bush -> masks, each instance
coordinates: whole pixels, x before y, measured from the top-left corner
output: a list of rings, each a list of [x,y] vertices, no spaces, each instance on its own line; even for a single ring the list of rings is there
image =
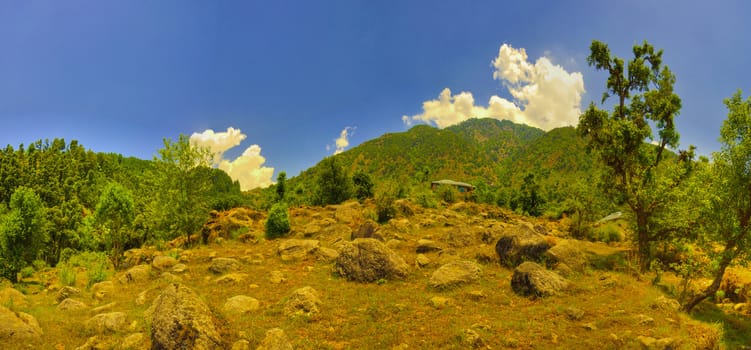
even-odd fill
[[[31,277],[34,275],[35,270],[33,266],[26,266],[20,270],[20,274],[22,278],[26,278]]]
[[[396,195],[394,190],[390,187],[388,187],[378,192],[375,198],[376,211],[377,221],[380,223],[384,223],[396,217],[397,212],[397,208],[394,203],[396,199]]]
[[[437,190],[437,194],[438,198],[445,202],[450,203],[454,203],[458,200],[459,196],[459,192],[457,190],[454,186],[444,185],[440,185]]]
[[[426,192],[422,191],[415,195],[415,203],[425,208],[430,208],[434,209],[438,207],[438,203],[436,199],[436,195],[431,191]]]
[[[61,285],[66,286],[74,286],[76,281],[76,271],[74,267],[67,263],[57,265],[58,271],[58,277]]]
[[[270,239],[281,237],[290,231],[290,227],[288,211],[286,204],[282,203],[276,203],[271,208],[265,225],[266,231],[266,237]]]

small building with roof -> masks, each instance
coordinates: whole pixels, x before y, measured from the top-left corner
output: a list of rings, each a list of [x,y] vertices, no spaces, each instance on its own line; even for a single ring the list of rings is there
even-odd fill
[[[431,189],[436,190],[439,186],[444,185],[456,187],[460,193],[468,193],[472,192],[476,187],[471,184],[444,179],[445,180],[431,181]]]

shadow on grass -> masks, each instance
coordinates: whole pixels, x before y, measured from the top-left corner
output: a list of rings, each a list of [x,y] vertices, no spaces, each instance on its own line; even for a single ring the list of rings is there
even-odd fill
[[[722,325],[723,329],[723,341],[728,349],[751,349],[751,321],[751,317],[725,312],[714,304],[708,301],[704,301],[695,307],[691,315],[695,319],[703,322],[712,323],[718,323]]]

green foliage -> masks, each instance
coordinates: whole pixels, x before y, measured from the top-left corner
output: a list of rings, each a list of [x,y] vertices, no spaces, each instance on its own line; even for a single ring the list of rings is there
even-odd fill
[[[511,201],[511,208],[514,210],[520,209],[525,214],[533,216],[538,216],[542,215],[545,201],[540,192],[539,186],[535,181],[534,175],[530,173],[525,176],[522,184],[519,190]]]
[[[75,267],[67,263],[62,263],[57,266],[58,278],[61,285],[66,286],[74,286],[77,279],[77,275]]]
[[[592,241],[599,241],[607,243],[614,242],[621,242],[623,239],[623,234],[621,233],[621,229],[617,223],[613,222],[609,222],[602,225],[596,227],[590,230],[588,238]]]
[[[286,235],[290,230],[290,225],[287,205],[283,203],[278,203],[273,205],[269,211],[268,217],[265,225],[266,231],[266,238],[273,239]]]
[[[87,280],[87,288],[90,288],[93,284],[101,282],[106,280],[109,276],[108,269],[108,261],[107,256],[101,253],[93,253],[91,257],[85,263],[84,267],[86,268]]]
[[[283,172],[283,171],[278,174],[277,179],[277,184],[276,182],[275,188],[277,196],[277,201],[283,202],[285,200],[286,186],[286,172]]]
[[[191,246],[191,235],[197,233],[208,218],[212,171],[210,167],[212,156],[208,149],[190,144],[188,136],[181,134],[175,143],[170,139],[164,139],[164,147],[159,150],[159,157],[154,159],[154,167],[155,171],[152,181],[151,191],[153,198],[148,215],[151,221],[150,226],[161,233],[162,239],[171,239],[180,235],[185,235],[187,244]]]
[[[316,204],[322,205],[335,204],[341,203],[350,198],[352,193],[352,180],[345,169],[339,162],[337,156],[331,156],[324,159],[320,165],[317,181]]]
[[[438,208],[438,203],[437,198],[435,192],[428,190],[421,190],[413,195],[415,199],[415,203],[425,208]]]
[[[33,276],[35,271],[34,267],[32,266],[26,266],[20,270],[20,274],[21,278],[28,278]]]
[[[242,192],[238,181],[233,181],[225,171],[219,169],[213,168],[210,169],[211,183],[210,189],[208,192],[209,207],[213,210],[227,210],[246,204],[246,199]]]
[[[455,186],[447,185],[440,185],[436,190],[436,196],[442,201],[450,204],[458,201],[460,196],[458,191]]]
[[[374,185],[373,182],[368,174],[362,171],[358,171],[353,175],[352,180],[354,187],[354,197],[361,201],[373,197],[373,189]]]
[[[638,249],[640,270],[645,271],[650,266],[652,245],[658,241],[667,239],[677,230],[671,229],[667,214],[669,206],[675,199],[675,191],[688,175],[693,154],[693,148],[673,158],[665,148],[677,148],[679,139],[674,120],[681,107],[681,100],[674,92],[675,77],[667,66],[662,66],[662,50],[657,51],[647,42],[633,47],[634,58],[625,65],[624,60],[611,54],[607,44],[594,40],[590,47],[591,54],[586,58],[590,65],[609,74],[602,102],[613,95],[617,100],[612,112],[601,110],[592,103],[580,117],[578,132],[587,138],[589,150],[594,151],[607,170],[601,177],[608,194],[616,203],[625,203],[632,214],[636,245]],[[653,134],[652,124],[656,127],[657,134]],[[649,144],[650,140],[656,141],[656,145]]]
[[[131,226],[134,220],[134,204],[132,196],[130,192],[117,183],[111,183],[103,190],[96,208],[96,221],[102,226],[104,241],[114,267],[117,269],[120,265],[125,246],[129,243]]]
[[[37,258],[48,238],[46,225],[47,225],[45,213],[46,209],[41,199],[32,189],[25,187],[18,187],[10,199],[10,211],[4,215],[0,224],[0,275],[16,283],[18,272]]]
[[[397,194],[398,190],[396,185],[392,183],[388,183],[380,188],[375,197],[376,213],[377,221],[380,223],[385,223],[397,216],[397,208],[394,201],[397,199]]]

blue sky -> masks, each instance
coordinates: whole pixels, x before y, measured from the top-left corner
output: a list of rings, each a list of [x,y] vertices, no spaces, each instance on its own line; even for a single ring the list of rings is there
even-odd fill
[[[683,109],[676,121],[684,148],[693,143],[703,155],[718,149],[719,128],[727,113],[721,101],[740,88],[747,97],[751,91],[751,20],[751,3],[744,1],[721,1],[693,4],[683,1],[576,2],[428,1],[0,1],[0,145],[16,145],[46,138],[76,139],[89,149],[150,159],[161,146],[162,138],[213,130],[218,133],[234,128],[236,147],[220,149],[237,176],[247,168],[264,169],[249,180],[262,185],[282,170],[293,176],[336,151],[336,140],[347,127],[348,148],[388,132],[406,131],[411,123],[456,120],[444,113],[458,113],[458,106],[472,98],[472,112],[500,115],[489,106],[490,102],[525,104],[513,90],[523,93],[506,72],[493,64],[505,43],[507,54],[519,54],[523,48],[527,59],[519,63],[538,77],[547,67],[582,84],[575,96],[583,110],[591,100],[599,101],[604,88],[604,75],[587,66],[586,58],[592,38],[607,42],[615,54],[627,58],[633,45],[646,40],[665,51],[664,61],[677,75],[676,90],[683,100]],[[533,111],[560,110],[548,94],[529,98],[529,111],[507,112],[518,120],[534,120]],[[432,120],[422,102],[438,100],[445,88],[449,111],[436,111]],[[526,81],[523,86],[537,87],[536,81]],[[235,162],[246,154],[245,162]]]

